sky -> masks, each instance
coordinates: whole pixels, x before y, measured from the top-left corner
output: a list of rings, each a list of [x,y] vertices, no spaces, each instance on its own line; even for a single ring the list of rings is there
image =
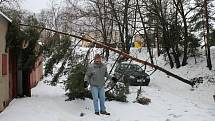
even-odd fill
[[[48,0],[23,0],[23,2],[21,4],[22,9],[29,10],[29,11],[34,13],[38,13],[43,9],[49,8],[48,7],[50,3],[50,1]]]

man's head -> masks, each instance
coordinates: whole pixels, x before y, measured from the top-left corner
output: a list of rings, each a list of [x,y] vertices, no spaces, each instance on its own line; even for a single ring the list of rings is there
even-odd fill
[[[102,59],[101,55],[97,54],[95,54],[94,59],[94,63],[99,64],[101,63]]]

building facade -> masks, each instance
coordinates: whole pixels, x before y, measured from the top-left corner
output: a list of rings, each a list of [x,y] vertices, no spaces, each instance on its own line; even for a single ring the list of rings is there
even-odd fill
[[[6,51],[6,35],[8,28],[8,27],[11,22],[11,20],[0,11],[0,111],[2,111],[8,104],[10,99],[9,94],[9,65],[9,55]]]
[[[38,82],[42,77],[43,73],[43,60],[42,55],[38,58],[33,69],[32,69],[30,74],[26,73],[22,70],[18,70],[17,60],[18,61],[15,51],[13,48],[6,48],[6,36],[8,29],[9,26],[12,21],[4,14],[0,11],[0,112],[2,112],[13,98],[25,96],[31,96],[31,88],[33,88]],[[24,77],[25,75],[25,78],[21,78],[19,77]],[[19,93],[21,89],[22,93]]]

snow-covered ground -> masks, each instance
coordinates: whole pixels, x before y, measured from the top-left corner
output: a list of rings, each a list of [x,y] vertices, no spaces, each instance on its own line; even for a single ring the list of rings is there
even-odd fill
[[[189,63],[186,67],[182,67],[179,69],[170,69],[168,64],[166,64],[161,55],[161,57],[155,59],[157,64],[162,67],[172,72],[185,78],[190,79],[196,77],[205,77],[204,82],[192,91],[190,86],[174,78],[168,76],[162,72],[156,71],[151,77],[151,81],[149,86],[141,88],[143,89],[142,95],[151,99],[151,103],[148,105],[142,105],[137,103],[133,103],[136,97],[136,90],[140,87],[131,87],[130,93],[128,96],[129,103],[124,103],[113,101],[106,101],[107,111],[112,114],[109,116],[102,115],[98,116],[94,114],[92,100],[89,99],[83,100],[65,101],[66,98],[64,89],[60,86],[53,87],[45,84],[43,81],[39,82],[38,86],[32,89],[32,98],[26,98],[14,99],[10,104],[0,115],[0,121],[215,121],[215,102],[212,96],[215,94],[215,80],[211,80],[214,82],[209,82],[207,79],[212,77],[215,78],[215,73],[214,69],[210,71],[205,67],[206,63],[205,58],[201,57],[197,59],[197,65],[193,64],[194,62],[193,58],[189,58]],[[147,55],[144,47],[142,53],[138,53],[136,49],[132,49],[132,54],[137,57],[142,59],[146,59],[148,54]],[[212,62],[215,67],[215,48],[212,48]],[[84,113],[84,117],[80,117],[80,113]],[[151,70],[151,68],[147,66],[147,70]]]

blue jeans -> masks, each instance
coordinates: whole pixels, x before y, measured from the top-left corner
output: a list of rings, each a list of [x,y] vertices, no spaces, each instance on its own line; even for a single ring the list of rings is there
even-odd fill
[[[105,102],[105,95],[104,86],[95,86],[91,85],[91,91],[93,99],[94,111],[97,112],[102,111],[106,111]],[[100,106],[100,111],[99,108],[99,104]]]

